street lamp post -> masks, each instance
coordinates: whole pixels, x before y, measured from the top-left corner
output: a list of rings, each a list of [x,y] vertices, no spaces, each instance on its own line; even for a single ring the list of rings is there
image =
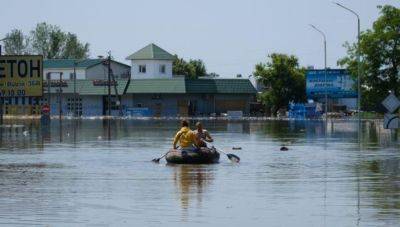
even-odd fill
[[[360,43],[360,18],[358,14],[356,12],[349,8],[339,3],[335,2],[333,2],[333,3],[342,8],[350,12],[357,17],[357,26],[358,30],[357,37],[357,79],[357,90],[358,96],[357,105],[358,119],[360,122],[361,100],[361,79],[360,81],[361,73],[361,62]]]
[[[323,32],[315,26],[311,24],[310,25],[311,27],[323,36],[324,50],[324,78],[325,96],[325,121],[327,121],[328,109],[328,93],[327,88],[328,90],[327,81],[327,51],[326,36],[324,32]]]

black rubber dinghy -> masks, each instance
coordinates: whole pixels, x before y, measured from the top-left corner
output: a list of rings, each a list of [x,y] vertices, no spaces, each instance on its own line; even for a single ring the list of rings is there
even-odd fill
[[[217,152],[215,148],[209,148],[203,147],[196,151],[197,152],[192,151],[188,151],[176,149],[171,149],[167,155],[166,156],[166,160],[168,163],[179,164],[207,164],[218,163],[219,161],[220,156],[219,152]]]

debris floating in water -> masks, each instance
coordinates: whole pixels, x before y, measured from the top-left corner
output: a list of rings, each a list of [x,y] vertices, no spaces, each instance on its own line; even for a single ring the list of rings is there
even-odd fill
[[[280,151],[288,151],[290,149],[285,146],[282,146],[280,149]]]
[[[242,147],[232,147],[232,150],[242,150]]]

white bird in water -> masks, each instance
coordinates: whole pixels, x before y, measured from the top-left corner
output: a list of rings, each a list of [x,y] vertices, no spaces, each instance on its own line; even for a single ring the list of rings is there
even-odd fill
[[[98,136],[97,139],[100,140],[102,139],[102,136]]]
[[[29,134],[29,132],[27,131],[23,131],[23,135],[26,136],[30,135]]]

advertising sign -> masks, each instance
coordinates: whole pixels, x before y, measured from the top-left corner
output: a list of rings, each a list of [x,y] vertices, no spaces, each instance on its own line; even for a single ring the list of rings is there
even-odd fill
[[[356,98],[357,94],[353,87],[354,81],[351,77],[346,70],[338,69],[327,69],[327,79],[325,83],[325,70],[308,70],[306,73],[306,89],[307,97],[310,98],[323,97],[326,91],[329,98]]]
[[[43,56],[35,55],[2,55],[0,58],[0,93],[1,97],[14,97],[37,96],[42,96],[43,90]]]

